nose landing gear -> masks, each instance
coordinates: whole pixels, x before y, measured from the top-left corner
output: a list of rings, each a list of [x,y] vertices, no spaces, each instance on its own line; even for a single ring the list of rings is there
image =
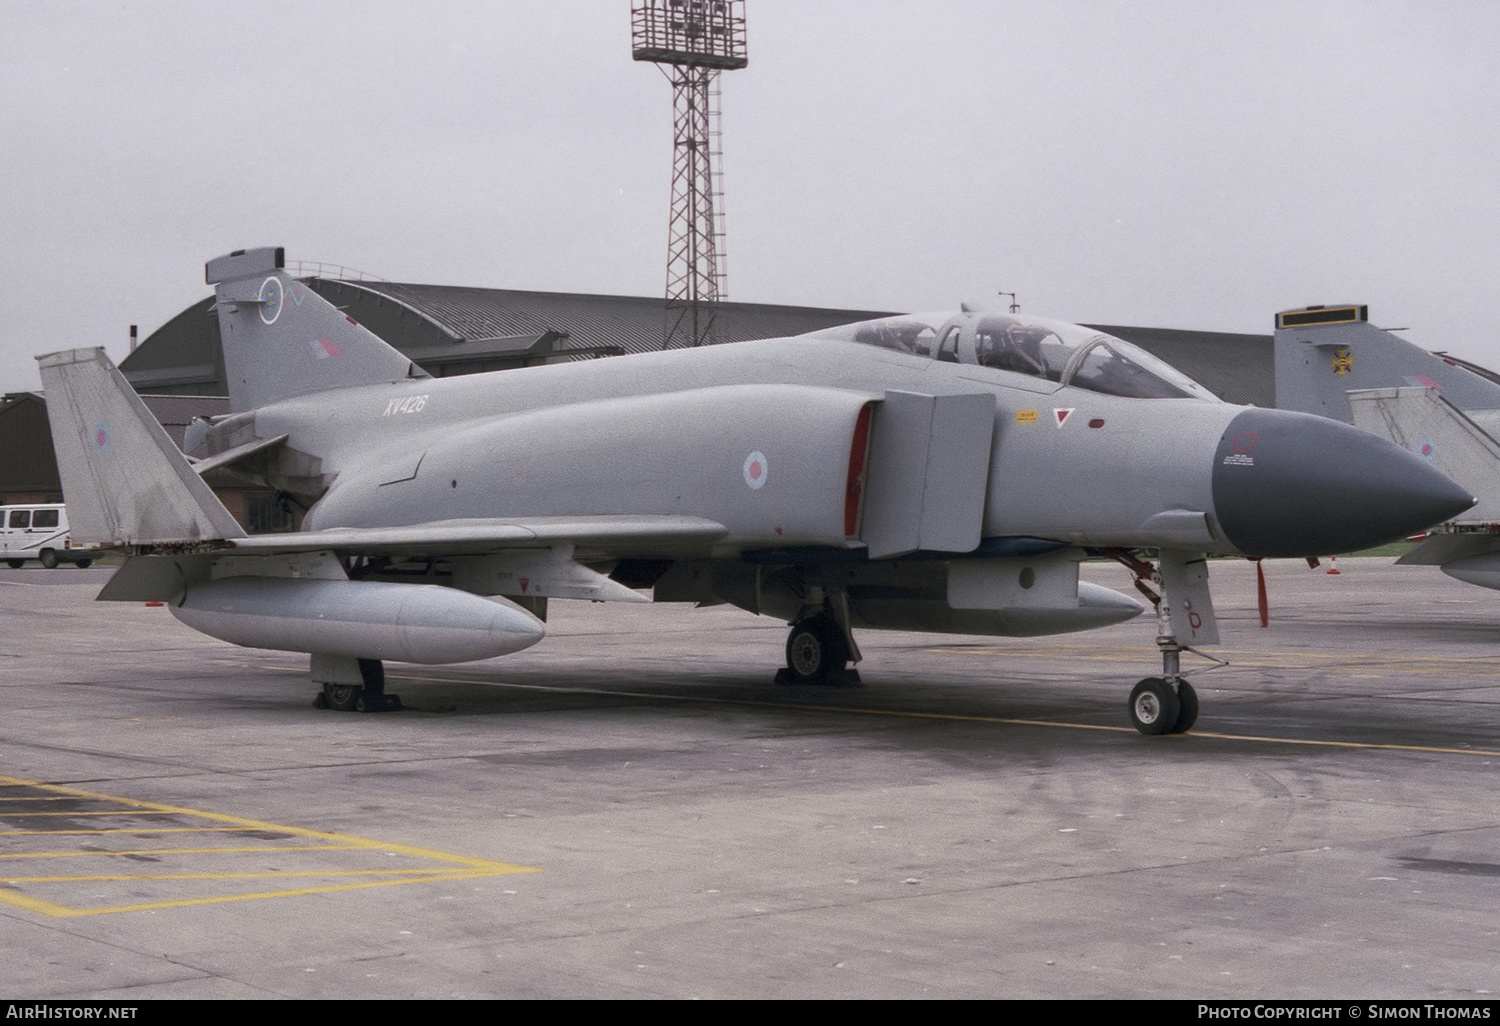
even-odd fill
[[[1143,734],[1152,735],[1187,732],[1195,725],[1199,712],[1199,696],[1181,672],[1181,652],[1198,650],[1180,642],[1179,630],[1200,644],[1218,644],[1216,619],[1208,589],[1205,557],[1162,550],[1159,560],[1160,568],[1115,549],[1110,555],[1137,573],[1137,588],[1154,603],[1158,624],[1157,646],[1162,655],[1163,675],[1141,680],[1131,692],[1127,708],[1133,725]]]

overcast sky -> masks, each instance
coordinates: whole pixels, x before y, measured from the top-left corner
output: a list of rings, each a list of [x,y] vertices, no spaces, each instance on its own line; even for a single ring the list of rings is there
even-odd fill
[[[1368,302],[1372,320],[1424,345],[1500,366],[1500,314],[1493,280],[1500,258],[1500,5],[1489,1],[1094,0],[747,0],[750,67],[723,76],[729,289],[732,300],[878,309],[946,309],[1017,291],[1024,311],[1066,320],[1269,333],[1274,311],[1313,303]],[[671,146],[669,85],[655,67],[630,61],[629,0],[206,3],[0,0],[0,392],[37,387],[34,353],[101,343],[122,359],[131,322],[145,335],[207,292],[203,262],[236,248],[284,244],[289,259],[338,262],[396,281],[659,296],[663,292]]]

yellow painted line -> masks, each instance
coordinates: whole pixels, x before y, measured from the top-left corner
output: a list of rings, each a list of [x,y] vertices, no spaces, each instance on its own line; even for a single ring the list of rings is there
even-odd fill
[[[176,813],[134,810],[119,810],[80,811],[68,812],[17,812],[4,814],[6,819],[41,817],[67,817],[100,816],[128,816],[163,815],[172,815]]]
[[[1427,674],[1462,670],[1471,676],[1482,677],[1500,676],[1500,670],[1477,670],[1473,668],[1494,666],[1494,660],[1489,657],[1419,657],[1411,660],[1388,656],[1342,653],[1336,656],[1319,656],[1307,653],[1218,649],[1218,653],[1231,665],[1225,669],[1264,669],[1269,668],[1323,670],[1345,668],[1364,670],[1382,668],[1401,673]],[[930,654],[965,656],[992,656],[1037,655],[1035,650],[982,647],[943,646],[923,649]],[[1093,662],[1112,662],[1124,655],[1158,651],[1153,648],[1094,649],[1086,654],[1068,656],[1071,660]]]
[[[96,835],[120,833],[137,834],[146,833],[153,834],[186,833],[243,833],[250,828],[240,827],[156,827],[145,825],[137,827],[119,827],[67,830],[24,830],[0,831],[0,836],[17,836],[40,835],[56,836],[71,835]],[[294,832],[283,827],[277,828],[258,828],[261,829],[274,829],[282,833],[290,833]]]
[[[204,853],[221,853],[228,850],[255,851],[341,850],[401,855],[438,863],[430,869],[392,868],[273,873],[264,875],[277,878],[375,876],[379,879],[281,889],[244,894],[218,895],[78,909],[0,888],[0,903],[55,917],[70,917],[215,904],[229,902],[300,896],[428,882],[464,880],[539,871],[538,867],[499,862],[409,845],[280,824],[1,776],[0,787],[25,787],[63,796],[112,803],[143,814],[170,814],[227,825],[211,827],[161,828],[144,827],[57,831],[28,830],[0,832],[0,836],[50,836],[64,834],[230,832],[259,831],[326,842],[322,845],[206,849]],[[125,879],[253,879],[260,874],[212,874],[119,876],[110,874],[69,877],[66,882],[100,882]],[[68,852],[69,857],[124,854],[111,852]],[[39,853],[19,853],[35,857]]]
[[[391,886],[402,886],[430,880],[396,879],[259,892],[240,895],[228,895],[80,909],[64,906],[0,889],[0,902],[42,913],[55,918],[68,918],[137,911],[149,911],[233,902],[314,895]],[[483,878],[501,874],[485,871],[458,871],[430,879],[441,881],[457,881]],[[536,868],[520,867],[510,872],[537,872]]]
[[[512,683],[469,678],[454,678],[407,675],[388,675],[388,680],[406,680],[423,683],[453,683],[547,692],[589,694],[611,697],[631,697],[677,702],[844,713],[863,715],[961,721],[1136,734],[1135,727],[940,713],[872,709],[853,707],[771,702],[747,699],[728,699],[700,696]],[[1181,735],[1160,735],[1161,739],[1190,737],[1278,744],[1500,757],[1500,751],[1493,750],[1309,739],[1298,739],[1192,731]],[[300,673],[305,672],[303,668],[293,667],[235,664],[243,667]],[[1138,651],[1157,651],[1143,648]]]
[[[1295,745],[1303,745],[1359,749],[1387,750],[1496,757],[1500,757],[1500,751],[1491,750],[1362,742],[1353,742],[1317,739],[1296,739],[1191,731],[1189,736],[1214,739]]]
[[[412,868],[392,869],[301,871],[275,871],[223,873],[139,874],[23,876],[0,876],[0,882],[8,884],[29,883],[106,882],[161,880],[225,880],[312,877],[391,876],[422,876],[437,879],[451,878],[455,870]]]
[[[276,853],[281,852],[335,851],[352,850],[346,845],[307,845],[303,846],[185,848],[177,848],[118,850],[88,850],[0,853],[0,859],[138,856],[143,855]]]
[[[418,682],[461,683],[526,690],[641,698],[692,703],[844,713],[860,715],[986,723],[1137,734],[1134,727],[961,714],[877,709],[860,707],[771,702],[746,699],[734,699],[584,688],[570,688],[468,679],[408,676],[392,678]],[[1500,751],[1490,750],[1309,739],[1295,739],[1261,736],[1221,734],[1194,731],[1179,735],[1160,735],[1161,739],[1208,738],[1274,744],[1321,746],[1354,749],[1386,750],[1500,757]]]

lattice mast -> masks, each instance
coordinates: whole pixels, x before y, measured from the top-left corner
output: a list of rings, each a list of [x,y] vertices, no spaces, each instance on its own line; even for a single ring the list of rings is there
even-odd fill
[[[719,72],[747,66],[744,0],[632,0],[633,59],[657,64],[673,86],[674,150],[666,282],[666,320],[663,348],[699,346],[713,341],[716,304],[727,298],[725,267],[720,138]]]

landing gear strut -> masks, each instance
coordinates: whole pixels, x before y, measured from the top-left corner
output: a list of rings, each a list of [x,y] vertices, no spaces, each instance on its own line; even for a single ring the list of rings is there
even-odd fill
[[[322,690],[314,699],[314,707],[345,711],[371,712],[397,711],[403,708],[399,696],[384,693],[385,677],[381,660],[321,656],[315,654],[312,658],[312,675],[315,683],[322,683]]]
[[[1162,676],[1142,679],[1131,692],[1128,709],[1132,723],[1142,734],[1155,735],[1186,732],[1194,726],[1199,713],[1199,700],[1194,688],[1181,673],[1181,652],[1197,650],[1180,642],[1175,624],[1182,622],[1197,642],[1215,645],[1218,641],[1215,617],[1207,588],[1207,572],[1202,558],[1190,559],[1181,553],[1161,552],[1161,570],[1119,551],[1109,553],[1137,574],[1136,586],[1154,604],[1159,627],[1156,642],[1162,658]],[[1174,604],[1181,606],[1174,617]],[[1148,580],[1155,589],[1144,585]]]
[[[778,671],[775,680],[777,684],[849,686],[860,682],[858,671],[846,666],[851,659],[858,661],[860,654],[848,628],[847,597],[842,591],[826,597],[821,607],[809,605],[792,624],[786,646],[787,666]]]

